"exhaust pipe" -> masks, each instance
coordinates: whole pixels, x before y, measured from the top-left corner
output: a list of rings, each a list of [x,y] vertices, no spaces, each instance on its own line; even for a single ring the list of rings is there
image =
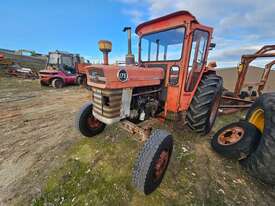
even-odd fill
[[[126,65],[134,65],[135,63],[135,59],[133,54],[132,53],[132,49],[131,34],[131,27],[125,27],[123,30],[123,32],[127,32],[128,36],[128,52],[125,58],[125,61]]]

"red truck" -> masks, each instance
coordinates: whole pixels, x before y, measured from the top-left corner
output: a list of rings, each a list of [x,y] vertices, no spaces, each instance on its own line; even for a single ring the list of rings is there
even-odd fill
[[[78,55],[73,54],[65,52],[57,51],[53,52],[49,52],[48,59],[46,69],[39,72],[40,84],[43,86],[51,86],[55,88],[61,88],[66,85],[83,84],[85,85],[86,79],[86,74],[85,67],[91,64],[87,63],[84,63],[84,60]]]

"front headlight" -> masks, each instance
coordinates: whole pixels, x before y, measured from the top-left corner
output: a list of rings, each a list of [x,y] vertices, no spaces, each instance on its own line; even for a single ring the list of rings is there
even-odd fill
[[[104,83],[106,82],[106,78],[104,77],[104,73],[102,69],[98,68],[91,68],[88,73],[88,77],[91,82],[100,83]]]

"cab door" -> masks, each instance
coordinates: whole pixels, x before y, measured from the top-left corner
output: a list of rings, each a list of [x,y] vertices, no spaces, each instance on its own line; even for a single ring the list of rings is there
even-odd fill
[[[197,87],[200,82],[201,78],[206,67],[208,51],[212,30],[210,29],[194,28],[191,38],[189,54],[189,58],[185,68],[185,81],[183,81],[184,84],[182,88],[182,91],[180,103],[180,110],[187,110],[194,94],[196,91]]]

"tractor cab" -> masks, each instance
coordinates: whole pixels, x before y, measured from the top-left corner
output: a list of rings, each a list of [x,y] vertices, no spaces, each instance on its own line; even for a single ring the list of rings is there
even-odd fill
[[[47,69],[50,70],[60,70],[64,71],[69,74],[75,74],[76,72],[76,64],[79,63],[80,63],[80,59],[79,55],[76,55],[65,52],[57,51],[53,52],[49,52],[47,65]]]
[[[139,48],[139,66],[148,68],[159,67],[163,69],[165,73],[165,85],[167,88],[167,95],[166,110],[176,112],[187,109],[194,93],[204,72],[208,72],[206,67],[208,52],[212,45],[211,42],[213,29],[209,27],[200,24],[194,16],[187,11],[180,11],[175,13],[141,24],[136,28],[136,34],[140,37]]]

